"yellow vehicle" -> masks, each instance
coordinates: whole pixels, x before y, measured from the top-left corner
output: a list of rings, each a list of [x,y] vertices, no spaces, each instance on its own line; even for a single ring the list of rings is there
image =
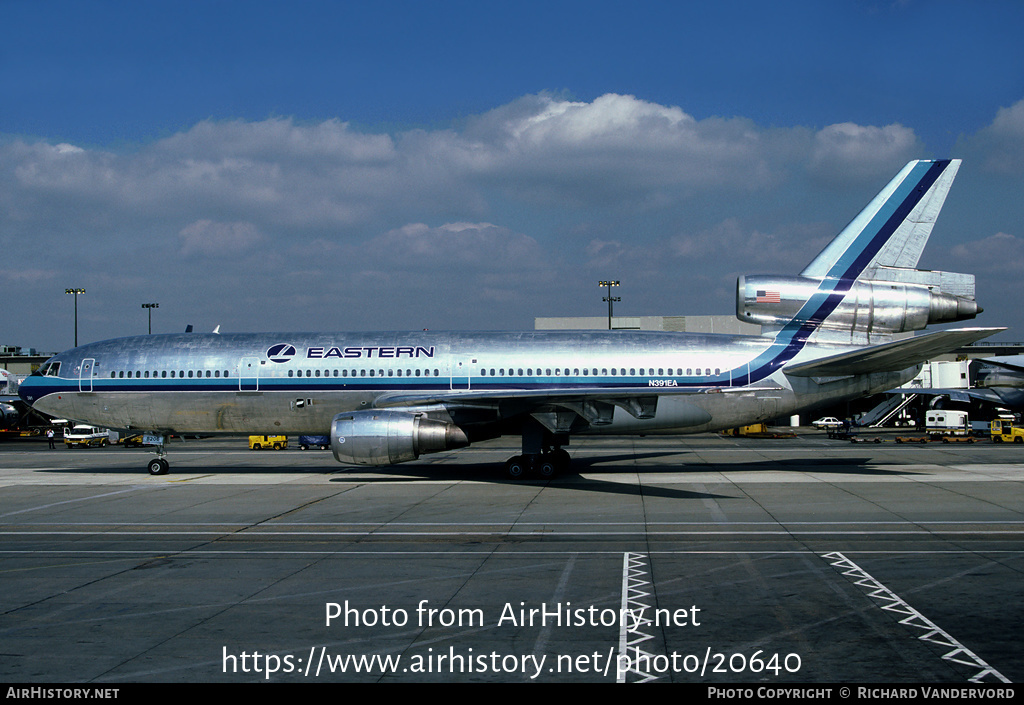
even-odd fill
[[[253,435],[249,437],[249,446],[250,450],[272,449],[277,450],[282,450],[288,446],[287,436],[265,436]]]
[[[998,443],[1003,442],[1024,443],[1024,428],[1013,425],[1012,419],[992,419],[990,430],[992,441]]]

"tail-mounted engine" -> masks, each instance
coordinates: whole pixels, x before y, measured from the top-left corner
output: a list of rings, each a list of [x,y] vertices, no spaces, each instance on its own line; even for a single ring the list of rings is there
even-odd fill
[[[361,465],[389,465],[413,460],[423,454],[459,448],[469,445],[469,440],[461,428],[452,423],[429,418],[423,414],[388,410],[369,410],[338,414],[332,421],[331,434],[331,445],[334,456],[340,462]]]
[[[839,303],[819,322],[819,330],[824,333],[841,331],[852,338],[867,338],[923,329],[928,325],[972,319],[982,311],[974,299],[974,275],[895,268],[878,268],[873,279],[855,282]],[[778,329],[795,318],[822,283],[821,279],[806,277],[740,276],[737,284],[736,315],[742,321],[761,325],[767,330]],[[819,309],[814,307],[802,313],[809,321]]]

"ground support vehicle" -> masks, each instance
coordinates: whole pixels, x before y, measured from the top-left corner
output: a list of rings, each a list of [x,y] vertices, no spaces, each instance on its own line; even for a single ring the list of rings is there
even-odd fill
[[[305,451],[312,447],[316,447],[322,450],[326,450],[330,448],[330,437],[326,435],[299,435],[299,449]]]
[[[1015,426],[1013,421],[1009,419],[994,419],[991,421],[990,434],[993,442],[998,443],[1006,442],[1009,443],[1024,443],[1024,427]]]
[[[250,450],[257,450],[266,449],[281,450],[288,447],[287,436],[280,435],[278,436],[265,436],[251,435],[249,438],[249,446]]]
[[[67,448],[86,447],[104,447],[108,445],[109,441],[108,430],[91,426],[78,425],[69,429],[65,429],[64,441]]]

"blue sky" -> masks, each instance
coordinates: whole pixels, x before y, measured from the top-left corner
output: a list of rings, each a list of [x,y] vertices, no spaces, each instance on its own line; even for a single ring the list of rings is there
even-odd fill
[[[217,2],[63,2],[0,0],[0,282],[8,303],[0,317],[0,342],[54,351],[71,345],[71,285],[88,289],[79,302],[80,340],[146,332],[141,302],[160,301],[153,329],[259,330],[445,328],[532,328],[534,316],[603,314],[598,279],[621,279],[622,315],[731,314],[737,274],[796,273],[909,158],[953,156],[965,161],[921,266],[975,273],[984,314],[978,324],[1013,326],[1002,339],[1024,340],[1016,299],[1024,266],[1024,47],[1024,4],[1017,2]]]

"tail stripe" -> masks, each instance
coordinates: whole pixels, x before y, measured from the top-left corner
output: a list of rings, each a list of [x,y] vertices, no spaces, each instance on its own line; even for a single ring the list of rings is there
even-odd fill
[[[807,301],[797,314],[778,334],[772,346],[750,363],[750,373],[733,381],[748,384],[766,378],[790,361],[801,351],[810,336],[843,300],[855,281],[927,193],[952,160],[922,161],[917,164],[829,270],[817,290]]]

